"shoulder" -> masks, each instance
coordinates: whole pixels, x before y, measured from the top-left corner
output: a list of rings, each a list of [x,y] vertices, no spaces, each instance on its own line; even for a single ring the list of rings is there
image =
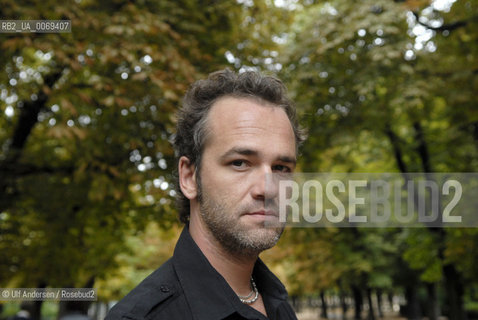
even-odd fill
[[[158,269],[146,278],[135,288],[116,304],[108,313],[105,320],[136,319],[163,319],[162,314],[168,313],[168,319],[187,319],[185,312],[189,310],[183,293],[173,267],[172,260],[170,259]],[[178,317],[171,316],[176,312]]]

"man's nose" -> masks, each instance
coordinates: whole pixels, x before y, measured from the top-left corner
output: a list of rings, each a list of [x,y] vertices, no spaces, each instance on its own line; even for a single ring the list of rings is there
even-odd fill
[[[255,172],[252,178],[253,179],[252,183],[251,192],[253,198],[256,199],[263,200],[268,199],[272,199],[276,197],[278,193],[278,184],[270,167],[268,166],[263,166]]]

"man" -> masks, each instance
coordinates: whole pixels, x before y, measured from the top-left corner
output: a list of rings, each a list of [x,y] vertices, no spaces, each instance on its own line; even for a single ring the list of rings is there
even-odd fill
[[[297,149],[303,137],[296,121],[294,108],[286,96],[285,86],[277,79],[254,72],[246,72],[238,75],[231,71],[225,70],[211,74],[207,80],[201,80],[192,85],[184,99],[183,106],[178,114],[177,132],[174,143],[178,158],[178,190],[180,206],[180,219],[186,225],[176,246],[173,257],[147,278],[112,309],[105,319],[196,319],[200,320],[231,319],[297,319],[288,301],[285,288],[258,257],[261,252],[275,245],[284,229],[278,223],[278,215],[266,202],[274,203],[275,194],[265,186],[266,176],[275,173],[290,173],[295,169]]]

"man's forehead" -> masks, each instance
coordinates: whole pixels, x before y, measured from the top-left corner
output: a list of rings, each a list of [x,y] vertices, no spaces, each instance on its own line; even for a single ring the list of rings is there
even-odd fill
[[[216,102],[212,107],[208,116],[207,125],[207,140],[206,144],[222,141],[223,143],[234,142],[234,144],[248,142],[257,148],[270,143],[268,139],[274,139],[275,142],[280,142],[282,148],[289,148],[293,149],[295,155],[295,138],[292,126],[288,117],[283,108],[273,104],[265,102],[260,102],[252,98],[248,98],[224,97]]]
[[[263,116],[266,114],[275,114],[289,121],[287,115],[283,109],[283,108],[259,98],[249,97],[239,97],[225,96],[214,102],[208,115],[208,119],[212,125],[217,124],[222,124],[227,121],[230,124],[238,125],[242,122],[251,122],[257,120],[257,116]]]

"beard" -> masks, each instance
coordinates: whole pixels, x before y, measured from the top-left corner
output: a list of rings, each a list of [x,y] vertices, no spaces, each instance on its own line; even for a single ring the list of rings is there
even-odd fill
[[[217,201],[211,198],[208,194],[201,190],[199,199],[200,213],[202,219],[212,235],[227,252],[236,256],[251,257],[257,257],[263,251],[273,247],[278,241],[284,229],[284,225],[275,223],[271,226],[267,227],[264,222],[262,226],[258,225],[250,226],[240,221],[241,214],[256,211],[258,205],[246,205],[234,209],[228,208],[225,201]]]

